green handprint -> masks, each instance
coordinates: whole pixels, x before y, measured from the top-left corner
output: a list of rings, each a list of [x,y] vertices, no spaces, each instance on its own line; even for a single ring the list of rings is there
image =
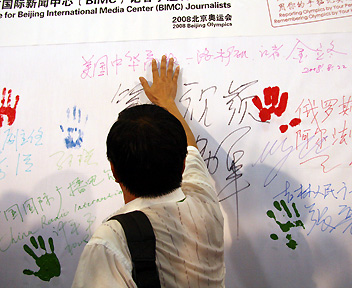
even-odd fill
[[[53,239],[50,237],[48,240],[51,251],[51,253],[47,252],[44,241],[42,236],[38,236],[38,240],[40,248],[44,250],[45,254],[39,257],[38,257],[28,245],[23,246],[24,250],[35,260],[38,267],[40,268],[39,271],[35,272],[28,269],[23,270],[23,274],[28,275],[33,275],[39,278],[44,281],[50,281],[51,278],[60,276],[61,272],[61,268],[60,263],[57,257],[54,252],[54,248]],[[31,243],[35,249],[38,249],[38,243],[33,235],[30,239]]]
[[[295,221],[291,222],[292,221],[287,221],[286,223],[282,223],[277,220],[273,211],[272,210],[268,210],[266,215],[270,218],[274,219],[275,221],[283,232],[288,232],[291,228],[296,227],[303,227],[304,230],[305,228],[303,222],[300,220]],[[275,201],[273,204],[275,208],[279,211],[280,211],[284,210],[289,218],[292,218],[292,214],[284,200],[279,201],[281,202]],[[296,241],[292,239],[292,238],[291,234],[287,234],[285,238],[289,241],[286,244],[288,247],[294,250],[297,246],[298,245]],[[295,203],[292,203],[292,207],[295,213],[296,217],[300,217],[300,215],[296,207]],[[275,234],[274,233],[270,235],[270,238],[274,240],[278,240],[280,238]]]

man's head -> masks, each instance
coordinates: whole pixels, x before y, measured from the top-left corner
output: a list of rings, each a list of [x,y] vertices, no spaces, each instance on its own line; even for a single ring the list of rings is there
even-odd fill
[[[111,128],[107,138],[107,154],[108,160],[112,163],[117,181],[125,186],[131,194],[137,197],[157,197],[166,194],[179,187],[181,183],[184,166],[184,162],[187,152],[187,140],[185,132],[181,124],[177,118],[164,109],[155,105],[139,105],[123,110],[119,115],[118,119]]]

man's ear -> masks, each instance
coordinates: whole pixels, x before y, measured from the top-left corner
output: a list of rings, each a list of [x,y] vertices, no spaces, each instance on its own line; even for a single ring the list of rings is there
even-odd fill
[[[186,162],[186,158],[185,157],[183,164],[183,166],[182,175],[185,169]]]
[[[120,183],[119,179],[116,174],[114,166],[110,160],[110,165],[114,178],[115,178],[115,182]]]

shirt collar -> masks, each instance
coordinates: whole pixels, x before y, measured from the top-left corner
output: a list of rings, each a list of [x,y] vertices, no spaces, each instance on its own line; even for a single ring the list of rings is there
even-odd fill
[[[110,216],[104,220],[104,222],[108,219],[115,215],[120,214],[126,213],[138,210],[141,210],[145,208],[153,206],[153,205],[166,203],[183,201],[186,197],[181,188],[176,189],[170,193],[165,195],[153,198],[145,198],[139,197],[131,201],[118,210]]]

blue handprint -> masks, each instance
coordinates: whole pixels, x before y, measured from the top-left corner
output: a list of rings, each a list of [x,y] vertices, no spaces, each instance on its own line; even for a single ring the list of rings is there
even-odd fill
[[[74,148],[80,148],[83,141],[83,130],[76,126],[82,126],[82,114],[81,110],[74,106],[72,110],[72,116],[70,108],[67,109],[67,119],[73,123],[71,127],[64,129],[63,125],[60,125],[60,128],[62,132],[63,132],[67,131],[67,135],[65,139],[65,144],[67,149]],[[85,124],[86,123],[88,119],[88,115],[87,115],[83,124]]]
[[[42,256],[38,257],[29,246],[25,244],[23,247],[26,252],[34,259],[37,265],[40,269],[36,272],[28,269],[23,270],[23,274],[28,275],[33,275],[39,278],[44,281],[50,281],[51,278],[60,276],[61,272],[61,266],[59,261],[57,257],[54,252],[54,248],[53,239],[49,238],[48,240],[51,251],[51,254],[47,250],[42,236],[38,236],[38,242],[36,241],[35,237],[31,236],[30,241],[34,248],[36,249],[40,248],[46,252]],[[39,247],[38,245],[39,241]]]

